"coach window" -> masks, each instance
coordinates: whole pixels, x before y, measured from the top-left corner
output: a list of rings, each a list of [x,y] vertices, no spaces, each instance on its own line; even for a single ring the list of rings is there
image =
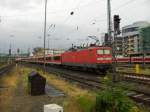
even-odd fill
[[[60,60],[60,56],[56,56],[55,55],[54,60]]]
[[[46,60],[51,60],[51,57],[47,57]]]

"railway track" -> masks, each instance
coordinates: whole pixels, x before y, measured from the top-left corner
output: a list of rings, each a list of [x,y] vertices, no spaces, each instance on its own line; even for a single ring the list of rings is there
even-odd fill
[[[135,91],[130,93],[127,95],[135,101],[139,103],[142,103],[146,105],[150,106],[150,94],[146,94],[143,92],[137,91]]]
[[[150,75],[141,74],[131,73],[118,72],[118,74],[121,74],[122,80],[130,82],[132,82],[145,85],[150,86]]]
[[[58,75],[59,76],[64,78],[70,81],[74,81],[76,82],[82,87],[93,89],[95,90],[96,89],[103,89],[107,87],[101,82],[99,78],[91,77],[87,76],[89,77],[86,76],[76,75],[67,74],[69,73],[56,72],[54,73],[53,71],[53,73]],[[150,106],[150,93],[144,92],[143,90],[143,92],[139,90],[134,90],[129,93],[129,97],[133,99],[135,101],[141,103],[143,103]]]
[[[86,77],[87,76],[72,75],[64,73],[59,73],[62,75],[58,75],[70,81],[74,81],[76,82],[82,87],[93,89],[95,90],[96,89],[103,89],[107,87],[105,85],[101,83],[100,79],[96,78]],[[135,101],[141,103],[143,103],[150,106],[150,93],[141,92],[140,90],[134,90],[130,92],[128,96],[134,100]]]
[[[1,76],[5,73],[9,71],[13,66],[13,64],[9,64],[11,65],[7,65],[0,68],[0,76]]]
[[[84,88],[93,89],[91,90],[103,89],[107,87],[104,83],[103,84],[101,78],[94,74],[90,74],[78,72],[67,70],[66,70],[55,68],[46,67],[46,72],[54,74],[72,83],[75,83],[80,86]],[[149,106],[150,106],[150,93],[148,92],[143,91],[136,89],[134,89],[130,92],[129,92],[128,96],[132,98],[134,101],[145,104]],[[38,69],[39,67],[41,70],[42,66],[40,65],[38,65]],[[37,67],[37,65],[35,66]]]

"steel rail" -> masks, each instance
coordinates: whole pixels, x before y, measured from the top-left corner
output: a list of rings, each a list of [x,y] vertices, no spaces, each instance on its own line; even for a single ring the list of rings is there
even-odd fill
[[[81,75],[82,74],[74,74],[75,71],[72,71],[72,75],[70,72],[65,72],[61,70],[57,69],[52,70],[52,69],[49,68],[51,67],[46,67],[46,72],[56,75],[59,77],[64,79],[72,83],[75,83],[81,87],[88,89],[96,90],[99,89],[103,90],[103,89],[107,87],[107,86],[103,84],[100,80],[101,79],[99,79],[94,76],[92,76],[92,77],[85,74]],[[128,95],[131,98],[135,101],[138,102],[145,104],[150,106],[150,93],[146,93],[146,92],[134,89],[130,91]],[[37,66],[35,67],[38,67],[40,69],[41,69],[43,68],[39,65],[35,65],[31,67]]]
[[[0,68],[0,76],[1,76],[8,71],[13,67],[13,64],[8,64],[10,65],[6,65]]]

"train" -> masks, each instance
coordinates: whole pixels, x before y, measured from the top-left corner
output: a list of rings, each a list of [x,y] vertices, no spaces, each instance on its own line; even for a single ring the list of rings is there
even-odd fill
[[[150,58],[149,56],[141,57],[121,57],[113,58],[112,53],[112,49],[111,47],[101,46],[90,46],[88,47],[81,48],[75,49],[77,48],[72,48],[62,53],[56,54],[50,54],[46,55],[45,59],[45,63],[46,65],[50,65],[59,66],[67,68],[75,68],[85,70],[90,70],[100,72],[105,74],[108,70],[112,70],[112,64],[113,62],[117,62],[119,64],[132,64],[136,63],[140,64],[144,63],[149,64],[150,62]],[[40,55],[36,56],[31,56],[23,58],[17,58],[17,63],[18,61],[31,63],[38,64],[44,64],[44,57],[43,55]]]
[[[150,64],[150,57],[148,56],[144,56],[146,57],[119,57],[121,58],[117,57],[117,58],[113,60],[115,61],[119,64],[123,63],[121,64],[128,64],[126,63],[131,64],[140,64],[145,63],[146,64]]]
[[[89,70],[94,70],[99,72],[106,73],[107,70],[111,69],[112,59],[112,51],[111,47],[97,46],[91,46],[89,47],[77,49],[71,48],[73,49],[68,50],[63,53],[57,54],[50,54],[46,55],[45,60],[45,64],[48,65],[52,65],[68,67],[72,67],[80,69]],[[24,58],[17,59],[23,62],[33,63],[42,64],[44,63],[44,58],[41,54],[41,56],[32,56]]]

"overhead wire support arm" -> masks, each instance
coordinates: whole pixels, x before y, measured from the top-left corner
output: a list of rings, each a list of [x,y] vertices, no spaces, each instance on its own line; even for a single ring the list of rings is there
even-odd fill
[[[96,41],[96,43],[100,44],[100,43],[99,39],[95,36],[87,36],[90,38]]]

